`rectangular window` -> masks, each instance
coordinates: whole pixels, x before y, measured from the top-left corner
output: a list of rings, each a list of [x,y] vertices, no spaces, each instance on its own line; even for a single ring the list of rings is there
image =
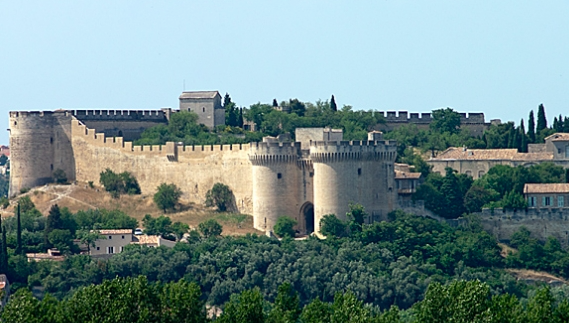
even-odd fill
[[[114,254],[114,246],[111,246],[107,247],[107,253],[110,254]]]
[[[531,207],[535,207],[536,205],[536,198],[532,196],[533,197],[529,197],[529,206]]]
[[[559,196],[557,197],[558,207],[562,208],[563,206],[564,208],[564,196]]]
[[[549,197],[542,197],[542,206],[550,206],[551,204],[551,198]]]
[[[121,246],[120,248],[120,252],[123,252],[123,248],[125,247]]]

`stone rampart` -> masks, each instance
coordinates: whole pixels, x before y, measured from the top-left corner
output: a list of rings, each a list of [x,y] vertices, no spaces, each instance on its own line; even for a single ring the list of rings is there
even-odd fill
[[[387,122],[422,123],[428,123],[432,122],[433,118],[431,113],[409,113],[406,111],[388,111],[386,112],[382,111],[377,112],[381,115],[383,115]],[[459,113],[462,124],[476,124],[485,123],[484,113]]]
[[[72,141],[77,171],[77,180],[84,182],[92,181],[98,184],[99,180],[99,174],[107,168],[117,172],[127,171],[132,173],[138,180],[144,194],[153,194],[161,183],[174,183],[182,190],[183,194],[182,198],[190,202],[203,204],[207,192],[215,183],[220,182],[228,185],[235,195],[235,211],[252,214],[252,179],[251,164],[248,154],[250,145],[223,145],[185,146],[170,142],[164,145],[142,146],[133,146],[131,142],[127,142],[120,138],[107,137],[103,134],[87,127],[78,120],[72,120]]]
[[[566,247],[569,243],[569,208],[555,208],[543,209],[529,208],[526,210],[515,211],[499,209],[484,209],[478,214],[481,218],[484,229],[493,234],[499,241],[509,241],[511,237],[521,226],[525,226],[531,233],[534,238],[544,241],[550,236],[557,238]]]
[[[124,120],[135,121],[164,121],[167,117],[167,113],[163,110],[71,110],[70,113],[78,119],[82,121],[91,120],[101,121],[105,120],[126,121]]]

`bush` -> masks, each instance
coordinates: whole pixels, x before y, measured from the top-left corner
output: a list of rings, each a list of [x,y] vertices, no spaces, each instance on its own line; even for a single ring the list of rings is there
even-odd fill
[[[100,173],[100,182],[105,188],[114,198],[118,198],[122,194],[140,194],[141,192],[140,187],[135,177],[127,171],[123,172],[119,174],[114,173],[113,171],[108,168],[106,170]]]
[[[204,222],[203,222],[198,225],[198,229],[202,235],[206,238],[217,236],[221,235],[222,231],[222,226],[214,219],[210,219]]]
[[[206,206],[210,207],[215,206],[222,212],[227,210],[233,201],[233,194],[227,185],[220,183],[216,183],[206,194]]]
[[[0,199],[0,206],[4,209],[6,209],[10,204],[10,202],[8,198],[4,197],[3,197],[1,198]]]
[[[58,169],[53,172],[53,178],[55,182],[59,184],[63,184],[67,182],[67,177],[65,171],[62,170],[62,169]]]
[[[347,225],[333,214],[329,214],[324,216],[321,220],[320,225],[320,231],[323,235],[327,237],[332,236],[341,237],[345,235]]]
[[[153,199],[157,206],[165,212],[170,209],[174,209],[179,199],[182,194],[181,190],[174,184],[170,184],[162,183],[158,187]]]
[[[24,194],[28,192],[29,192],[30,188],[24,187],[20,189],[20,194]]]
[[[281,216],[277,221],[273,229],[275,234],[280,238],[289,237],[294,237],[295,235],[295,231],[293,228],[296,224],[297,226],[297,221],[291,218],[286,216]]]

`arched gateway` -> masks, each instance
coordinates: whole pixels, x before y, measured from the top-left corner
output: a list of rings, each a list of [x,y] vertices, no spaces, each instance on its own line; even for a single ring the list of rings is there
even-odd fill
[[[314,210],[314,206],[311,202],[307,202],[302,205],[302,206],[300,210],[300,219],[304,224],[305,233],[310,234],[314,232],[315,225]]]

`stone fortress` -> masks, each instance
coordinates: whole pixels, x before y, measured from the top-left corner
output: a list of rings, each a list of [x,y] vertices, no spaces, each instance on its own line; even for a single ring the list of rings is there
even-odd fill
[[[396,142],[383,140],[380,132],[371,132],[367,141],[342,141],[342,131],[320,128],[297,129],[295,142],[283,142],[275,138],[265,138],[263,142],[231,145],[186,146],[174,142],[153,146],[134,146],[132,142],[148,127],[166,123],[174,111],[169,108],[157,111],[70,111],[64,110],[37,112],[10,111],[10,135],[11,157],[10,197],[18,194],[20,190],[52,182],[53,171],[63,169],[70,181],[98,183],[100,173],[108,167],[116,172],[130,171],[138,180],[144,194],[153,194],[160,183],[174,183],[182,190],[184,200],[203,204],[207,192],[217,181],[228,185],[234,194],[234,211],[253,215],[255,228],[264,231],[271,231],[279,216],[290,216],[298,221],[298,232],[307,233],[319,230],[320,219],[328,213],[344,218],[350,202],[361,203],[369,213],[368,222],[381,219],[397,207],[397,193],[395,177]],[[198,111],[199,122],[212,127],[223,123],[223,110],[220,106],[221,98],[217,92],[184,92],[180,97],[180,110]]]

